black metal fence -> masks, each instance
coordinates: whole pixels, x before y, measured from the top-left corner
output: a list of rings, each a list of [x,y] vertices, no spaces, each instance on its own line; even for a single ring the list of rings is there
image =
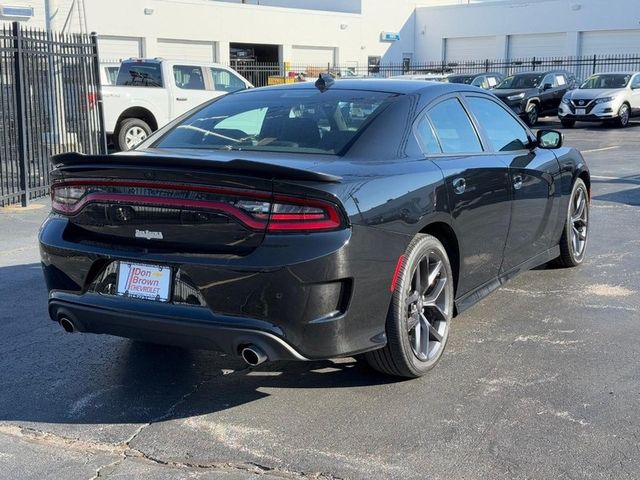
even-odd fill
[[[10,25],[2,25],[0,32],[0,206],[19,202],[25,207],[31,199],[47,195],[49,186],[50,156],[68,151],[76,151],[93,154],[106,152],[102,106],[99,100],[99,63],[96,37],[77,34],[64,35],[24,28],[17,22]]]
[[[640,54],[608,55],[599,55],[575,57],[556,57],[505,59],[432,62],[412,63],[408,62],[396,63],[377,63],[369,65],[354,64],[330,65],[275,63],[233,63],[229,64],[257,87],[280,83],[290,83],[306,79],[317,78],[318,74],[328,72],[339,78],[362,77],[380,77],[385,78],[410,74],[428,74],[445,75],[455,73],[468,73],[497,72],[507,75],[528,71],[541,71],[555,69],[567,70],[575,75],[578,81],[584,80],[594,73],[620,71],[640,71]]]

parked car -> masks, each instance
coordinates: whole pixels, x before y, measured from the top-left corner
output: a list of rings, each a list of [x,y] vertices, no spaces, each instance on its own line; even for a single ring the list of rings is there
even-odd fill
[[[146,341],[220,350],[255,365],[267,360],[314,360],[363,354],[374,368],[393,376],[416,377],[424,374],[442,358],[454,313],[464,311],[518,273],[553,260],[567,268],[583,263],[589,229],[590,176],[585,161],[577,150],[562,146],[562,134],[549,129],[533,133],[492,94],[471,86],[392,80],[333,80],[327,75],[316,82],[290,84],[233,93],[190,112],[144,142],[134,152],[108,156],[62,155],[53,158],[52,212],[39,233],[44,274],[49,292],[49,315],[66,330],[117,335]]]
[[[577,89],[567,92],[562,99],[559,111],[559,117],[564,127],[573,127],[577,121],[615,123],[618,127],[626,127],[629,123],[631,117],[640,115],[640,72],[627,72],[623,73],[601,73],[592,76]]]
[[[102,93],[104,104],[105,122],[107,134],[111,136],[116,147],[123,151],[132,149],[142,142],[153,132],[165,125],[170,121],[206,101],[228,93],[252,87],[250,83],[230,68],[214,63],[202,63],[186,61],[171,61],[159,59],[131,59],[122,62],[114,85],[102,88]]]
[[[476,86],[487,90],[496,87],[504,78],[503,74],[496,72],[487,72],[485,73],[461,74],[454,74],[450,75],[445,79],[450,83],[457,83]]]
[[[559,71],[536,72],[519,73],[507,77],[491,91],[503,101],[530,126],[535,126],[540,116],[557,115],[559,106],[563,97],[567,92],[575,87],[575,76],[567,71]]]

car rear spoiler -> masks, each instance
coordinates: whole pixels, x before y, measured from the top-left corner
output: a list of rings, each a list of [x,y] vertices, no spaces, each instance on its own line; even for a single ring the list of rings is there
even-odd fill
[[[290,180],[311,181],[330,183],[339,183],[343,178],[331,174],[252,160],[234,159],[229,161],[192,157],[178,157],[148,154],[89,155],[74,153],[64,153],[52,157],[51,161],[54,168],[59,170],[72,171],[75,167],[82,168],[115,168],[128,165],[140,165],[152,168],[190,168],[200,170],[219,170],[231,173],[237,173],[261,178]]]

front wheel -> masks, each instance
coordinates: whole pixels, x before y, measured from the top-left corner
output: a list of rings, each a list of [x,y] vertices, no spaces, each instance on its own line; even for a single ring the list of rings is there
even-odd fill
[[[583,180],[578,178],[575,182],[573,187],[567,212],[565,226],[560,242],[561,255],[556,260],[556,264],[562,267],[574,267],[580,265],[584,260],[588,237],[589,219],[589,194],[586,186]]]
[[[619,108],[618,115],[615,121],[616,125],[621,128],[624,128],[628,126],[630,119],[630,110],[629,106],[625,103]]]
[[[447,253],[442,244],[434,236],[420,234],[414,239],[407,249],[399,274],[386,322],[387,344],[384,348],[365,354],[367,361],[374,369],[389,375],[410,378],[416,378],[422,376],[437,364],[441,357],[447,341],[453,312],[454,293],[453,276]]]
[[[539,112],[538,105],[534,103],[532,103],[527,106],[526,112],[525,121],[528,126],[533,127],[538,123],[539,116]]]

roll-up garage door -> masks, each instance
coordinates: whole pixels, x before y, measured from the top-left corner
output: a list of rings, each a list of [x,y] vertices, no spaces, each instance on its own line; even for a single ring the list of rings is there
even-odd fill
[[[636,54],[640,53],[640,29],[634,29],[632,30],[612,30],[604,31],[582,32],[580,35],[580,55],[586,55],[628,54]]]
[[[142,47],[142,42],[141,38],[131,37],[103,36],[98,36],[100,61],[103,63],[119,61],[124,59],[133,58],[138,58],[143,56]]]
[[[509,43],[508,50],[510,59],[538,57],[551,57],[562,56],[566,54],[566,34],[562,33],[550,33],[548,34],[535,34],[513,35],[509,36]]]
[[[334,65],[335,61],[335,49],[330,47],[292,46],[292,55],[291,62],[295,65],[302,65],[319,66]]]
[[[477,60],[492,59],[496,57],[496,39],[493,35],[486,37],[475,37],[449,38],[445,39],[445,60],[450,61]]]
[[[176,60],[198,62],[211,62],[215,61],[215,42],[205,42],[184,40],[164,39],[158,39],[157,46],[158,57],[170,60]]]

